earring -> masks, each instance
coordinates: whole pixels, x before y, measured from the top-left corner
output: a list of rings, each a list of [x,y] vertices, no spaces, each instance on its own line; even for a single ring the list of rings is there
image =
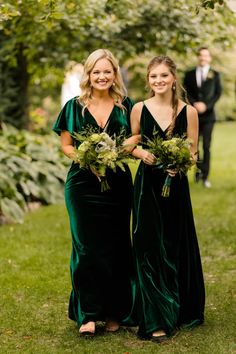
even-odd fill
[[[115,86],[115,82],[114,83],[113,81],[112,86]]]
[[[175,91],[176,89],[176,82],[174,82],[172,86],[172,90]]]

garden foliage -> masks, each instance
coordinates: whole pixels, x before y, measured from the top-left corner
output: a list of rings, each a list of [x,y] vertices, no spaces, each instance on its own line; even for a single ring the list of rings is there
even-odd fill
[[[23,222],[24,213],[29,210],[32,203],[37,202],[44,205],[53,204],[62,200],[63,196],[63,189],[66,171],[66,167],[69,162],[62,154],[59,147],[59,142],[57,137],[51,134],[45,135],[37,135],[24,130],[18,130],[11,126],[3,125],[3,129],[0,133],[0,177],[1,181],[0,188],[0,223],[5,222]]]

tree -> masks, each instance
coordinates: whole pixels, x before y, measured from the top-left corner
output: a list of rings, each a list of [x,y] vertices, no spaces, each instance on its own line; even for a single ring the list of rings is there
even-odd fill
[[[63,76],[63,68],[69,59],[83,61],[89,52],[99,47],[108,47],[123,61],[128,58],[143,54],[147,55],[151,52],[165,53],[169,51],[187,54],[201,43],[208,44],[214,43],[224,48],[229,46],[235,38],[234,32],[235,18],[226,5],[220,6],[216,4],[223,1],[200,1],[196,6],[196,1],[174,0],[100,0],[97,7],[97,0],[41,0],[36,2],[32,0],[12,0],[0,6],[0,39],[2,44],[0,51],[0,68],[2,76],[0,90],[0,119],[12,122],[19,127],[28,127],[28,107],[32,90],[36,85],[39,89],[38,93],[42,95],[52,91],[61,84]],[[215,7],[214,11],[204,9],[212,6],[213,2]],[[216,26],[220,29],[216,33]]]

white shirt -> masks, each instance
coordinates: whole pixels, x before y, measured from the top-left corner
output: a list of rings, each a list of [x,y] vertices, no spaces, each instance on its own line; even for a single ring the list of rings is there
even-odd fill
[[[204,82],[205,81],[207,77],[210,67],[209,65],[206,65],[202,67],[198,66],[196,69],[196,76],[197,86],[200,87],[201,87],[202,83],[202,78]]]

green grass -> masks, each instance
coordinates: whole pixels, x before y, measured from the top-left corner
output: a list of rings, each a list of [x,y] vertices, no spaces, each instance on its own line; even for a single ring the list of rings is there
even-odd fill
[[[23,225],[9,225],[0,227],[0,353],[60,354],[64,353],[93,354],[150,354],[154,353],[177,354],[185,353],[218,354],[236,353],[236,244],[235,240],[236,230],[236,145],[235,141],[236,131],[236,123],[220,123],[215,126],[212,154],[211,180],[214,187],[210,190],[206,190],[200,185],[193,184],[192,172],[189,177],[196,224],[201,251],[206,285],[206,301],[205,324],[193,331],[183,331],[163,345],[138,340],[135,335],[135,329],[122,328],[117,334],[105,334],[101,323],[98,329],[98,335],[92,340],[80,339],[77,326],[67,318],[68,299],[70,291],[69,261],[70,255],[70,235],[67,215],[64,205],[44,207],[27,215]]]

